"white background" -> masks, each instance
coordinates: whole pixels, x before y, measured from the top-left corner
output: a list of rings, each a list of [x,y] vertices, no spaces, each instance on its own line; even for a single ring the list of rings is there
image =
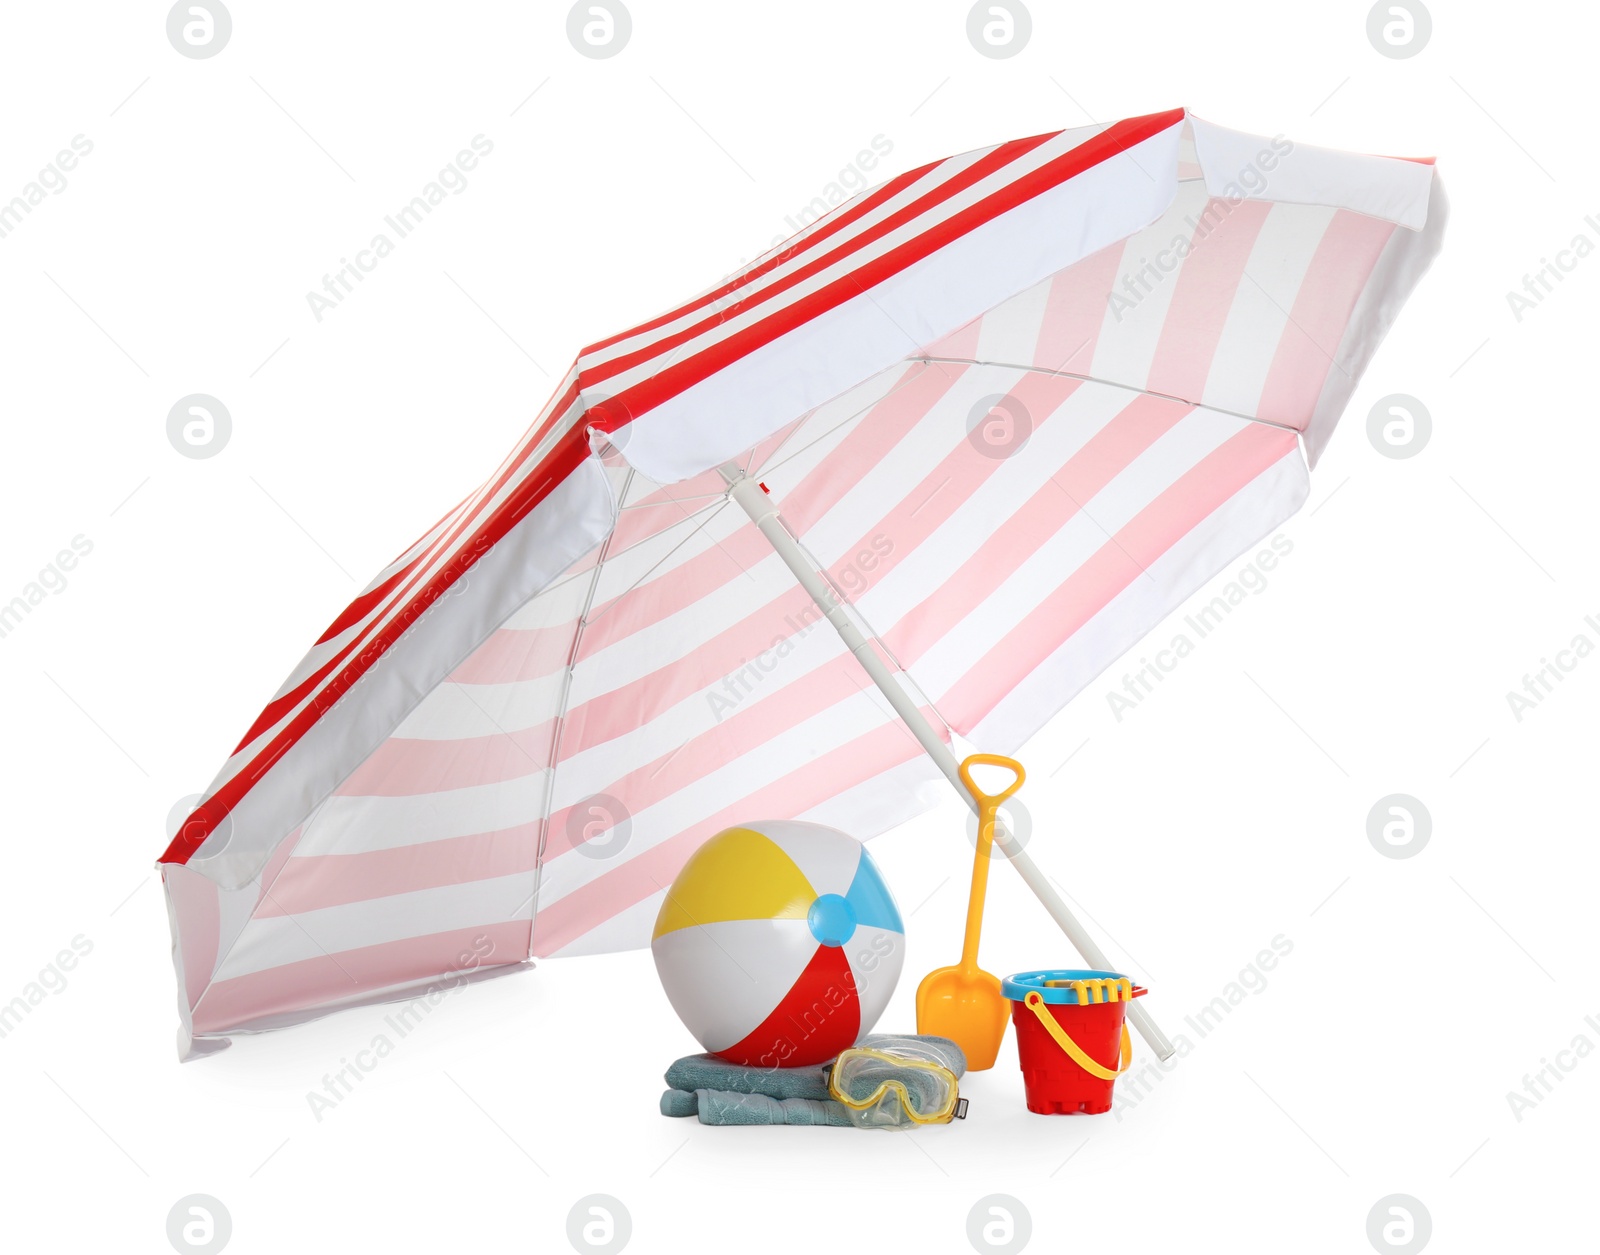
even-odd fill
[[[1361,4],[1034,4],[1032,41],[1014,59],[988,60],[967,43],[965,3],[632,3],[632,41],[608,61],[581,57],[565,37],[566,4],[344,5],[232,0],[233,36],[213,59],[185,59],[166,41],[164,4],[5,5],[0,40],[0,201],[17,194],[80,133],[94,149],[0,244],[0,603],[18,594],[78,535],[94,548],[0,645],[7,862],[0,919],[0,1003],[22,993],[78,935],[93,949],[0,1044],[8,1248],[165,1251],[168,1209],[197,1191],[222,1200],[238,1251],[565,1250],[568,1209],[595,1192],[622,1201],[636,1251],[968,1250],[967,1214],[983,1195],[1007,1194],[1031,1215],[1033,1249],[1365,1252],[1370,1208],[1394,1192],[1421,1200],[1439,1251],[1590,1248],[1600,1054],[1557,1055],[1581,1035],[1600,1048],[1594,897],[1596,654],[1518,721],[1505,698],[1600,614],[1593,557],[1595,258],[1517,320],[1505,296],[1580,233],[1600,244],[1591,110],[1597,18],[1573,5],[1434,4],[1432,41],[1409,60],[1378,55]],[[580,346],[655,313],[755,256],[879,134],[894,146],[873,180],[983,143],[1181,105],[1229,127],[1355,150],[1438,156],[1455,212],[1443,252],[1374,362],[1286,535],[1293,554],[1133,712],[1114,718],[1115,667],[1026,748],[1035,855],[1091,917],[1110,954],[1151,986],[1150,1010],[1193,1048],[1117,1116],[1046,1119],[1025,1113],[1013,1046],[967,1086],[969,1120],[900,1137],[833,1130],[709,1128],[656,1115],[662,1069],[694,1045],[672,1016],[645,952],[559,962],[458,993],[319,1122],[305,1096],[382,1029],[383,1008],[349,1012],[179,1067],[168,929],[153,866],[173,803],[200,788],[303,650],[363,582],[494,467]],[[881,1026],[908,1031],[917,976],[956,957],[968,847],[956,802],[873,844],[910,923],[907,975]],[[479,133],[495,145],[469,182],[319,323],[306,296]],[[993,876],[983,964],[999,973],[1072,961],[1043,912],[1002,865]],[[1367,409],[1390,392],[1417,396],[1433,415],[1432,440],[1412,459],[1383,458],[1365,435]],[[1432,815],[1432,840],[1412,859],[1384,858],[1367,839],[1368,810],[1394,791],[1415,795]],[[195,391],[225,402],[234,433],[217,457],[185,459],[166,440],[168,408]],[[1281,935],[1293,950],[1207,1037],[1185,1023]],[[1506,1095],[1556,1059],[1575,1066],[1519,1119]]]

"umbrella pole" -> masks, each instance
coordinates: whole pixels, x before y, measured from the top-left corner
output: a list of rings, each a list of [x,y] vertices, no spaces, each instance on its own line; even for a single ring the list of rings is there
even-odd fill
[[[781,519],[777,503],[766,489],[731,462],[720,468],[731,499],[742,508],[801,584],[912,733],[974,812],[978,804],[961,780],[958,760],[915,702],[895,678],[869,638],[852,619],[819,568]],[[1107,957],[1062,900],[1043,873],[1002,822],[997,822],[994,840],[1088,965],[1100,970],[1115,970]],[[1172,1057],[1175,1048],[1140,1003],[1129,1002],[1126,1016],[1160,1059]]]

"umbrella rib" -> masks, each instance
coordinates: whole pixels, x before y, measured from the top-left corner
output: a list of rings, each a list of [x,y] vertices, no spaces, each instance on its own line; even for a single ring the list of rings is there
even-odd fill
[[[1302,433],[1294,427],[1170,394],[1120,383],[1086,374],[1028,365],[971,359],[920,357],[914,360],[942,361],[972,365],[985,365],[1059,377],[1072,378],[1204,409],[1244,421],[1292,433],[1298,438]],[[1079,511],[1148,578],[1152,578],[1147,567],[1140,563],[1093,514],[1086,503],[1079,502],[1052,473],[1049,480],[1071,500]]]
[[[672,503],[679,504],[696,501],[725,501],[725,494],[721,493],[712,494],[695,494],[677,498],[668,498]],[[659,508],[662,503],[645,500],[631,505],[621,506],[619,513],[634,510]],[[692,514],[686,517],[693,517]]]
[[[643,541],[611,555],[603,548],[596,562],[590,587],[577,623],[564,674],[556,724],[553,730],[540,835],[537,850],[534,888],[530,897],[534,902],[533,915],[530,921],[530,958],[534,923],[537,915],[537,897],[542,879],[543,862],[547,846],[549,820],[553,811],[554,789],[570,694],[572,677],[583,635],[586,630],[708,525],[728,502],[724,496],[719,504],[691,513],[686,512],[683,522],[705,514],[704,519],[626,589],[611,600],[605,608],[591,620],[589,615],[602,570],[606,563],[630,551]],[[631,466],[619,500],[625,500],[636,472]]]
[[[630,585],[615,597],[592,619],[587,618],[588,606],[584,612],[583,626],[587,626],[599,620],[614,606],[635,589],[656,570],[709,524],[726,504],[728,500],[724,497],[719,505],[705,508],[685,517],[689,519],[705,515],[703,521],[686,535],[671,549],[653,564]],[[613,556],[618,557],[636,547],[636,545]]]
[[[246,886],[253,884],[259,888],[264,898],[272,898],[266,881],[262,879],[270,862],[270,854],[268,860],[245,882]],[[217,960],[213,968],[213,972],[220,971],[242,940],[244,935],[244,928],[239,933],[229,945],[227,950]],[[302,837],[309,831],[328,800],[324,799],[299,825]],[[347,977],[351,975],[320,944],[311,934],[306,933],[307,937],[323,951],[324,955],[344,972]],[[191,1009],[191,1017],[194,1011],[198,1011],[205,998],[210,992],[215,982],[214,978],[207,985]],[[275,873],[272,883],[276,883],[276,876],[282,873],[283,869],[281,865]],[[297,920],[296,925],[305,933],[304,927],[299,925]],[[255,918],[253,908],[251,918]],[[200,1036],[209,1036],[209,1034],[200,1034]]]
[[[575,624],[573,638],[563,675],[555,723],[551,733],[549,763],[545,783],[545,795],[536,850],[529,937],[529,958],[531,958],[537,913],[537,897],[542,884],[542,871],[553,805],[554,789],[570,696],[573,672],[593,601],[608,555],[608,549],[616,531],[614,526],[600,548],[582,610]],[[637,472],[630,466],[617,499],[619,503],[625,501]]]
[[[721,506],[708,504],[695,511],[685,513],[684,517],[674,521],[666,527],[606,556],[606,561],[614,561],[663,536],[669,530],[707,514],[712,514]],[[534,600],[563,587],[568,583],[581,578],[589,572],[577,571],[550,584],[537,595]],[[718,503],[725,504],[725,498],[719,497],[715,499]]]
[[[770,460],[762,465],[759,473],[766,474],[782,467],[857,419],[921,377],[923,372],[917,372],[904,379],[888,392],[849,415],[782,459],[776,461]],[[786,443],[804,427],[802,423],[773,451],[772,458],[776,458]],[[922,359],[901,359],[917,361]],[[751,473],[747,467],[745,473]]]
[[[919,355],[907,360],[968,365],[981,365],[1075,379],[1201,408],[1249,422],[1267,426],[1301,435],[1300,429],[1284,423],[1280,423],[1187,398],[1077,372],[1057,370],[1026,364],[974,359]]]

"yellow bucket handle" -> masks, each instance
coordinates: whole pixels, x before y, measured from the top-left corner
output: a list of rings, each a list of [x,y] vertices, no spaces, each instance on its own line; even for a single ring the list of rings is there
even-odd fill
[[[1131,1041],[1126,1021],[1122,1026],[1120,1052],[1121,1068],[1114,1070],[1104,1067],[1087,1054],[1072,1038],[1048,1010],[1041,994],[1037,990],[1027,992],[1024,1002],[1056,1043],[1079,1067],[1099,1079],[1113,1080],[1127,1070],[1131,1064],[1132,1052]],[[1128,1001],[1128,992],[1118,987],[1129,982],[1070,982],[1078,993],[1079,1005],[1085,1005],[1089,1000],[1087,987],[1079,990],[1078,986],[1098,986],[1101,997],[1093,998],[1097,1001]]]

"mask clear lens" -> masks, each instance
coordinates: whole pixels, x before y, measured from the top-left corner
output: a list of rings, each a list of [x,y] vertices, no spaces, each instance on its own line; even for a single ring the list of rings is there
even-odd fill
[[[936,1055],[912,1041],[890,1052],[863,1046],[844,1051],[833,1064],[829,1077],[829,1094],[847,1108],[852,1122],[857,1128],[902,1129],[924,1124],[949,1122],[957,1114],[958,1078]]]

